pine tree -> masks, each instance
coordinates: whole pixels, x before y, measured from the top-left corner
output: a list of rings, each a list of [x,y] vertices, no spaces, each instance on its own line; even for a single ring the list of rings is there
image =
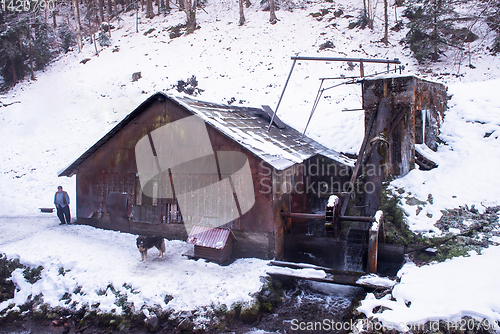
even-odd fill
[[[420,62],[427,60],[435,62],[442,56],[445,55],[445,51],[450,47],[460,47],[460,42],[450,38],[455,32],[454,21],[458,16],[451,2],[443,0],[428,0],[418,1],[413,0],[410,4],[404,14],[410,21],[408,25],[409,31],[406,37],[406,41],[413,53],[415,58]]]
[[[61,25],[58,30],[59,37],[61,40],[61,48],[63,52],[67,53],[74,42],[74,36],[69,27],[67,23]]]
[[[33,47],[33,55],[35,66],[35,70],[39,70],[43,69],[46,65],[53,57],[50,47],[49,28],[48,24],[43,22],[37,17],[33,27],[34,32]]]
[[[3,30],[0,30],[0,58],[1,74],[4,80],[4,88],[13,86],[18,82],[23,79],[29,69],[29,47],[30,43],[29,32],[29,23],[24,18],[11,23],[13,24],[2,26]]]

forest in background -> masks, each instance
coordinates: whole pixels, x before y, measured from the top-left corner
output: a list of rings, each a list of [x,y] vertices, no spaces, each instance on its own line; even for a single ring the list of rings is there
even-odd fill
[[[42,70],[60,55],[77,48],[81,50],[83,42],[93,44],[98,54],[98,47],[110,47],[110,36],[114,27],[124,14],[153,18],[158,15],[168,16],[172,11],[183,11],[186,16],[185,24],[171,28],[170,39],[191,33],[198,28],[196,21],[196,10],[204,10],[206,3],[201,0],[0,0],[0,90],[7,90],[25,78],[36,79],[36,72]],[[406,29],[405,38],[399,42],[412,50],[413,55],[420,63],[441,61],[449,49],[466,51],[475,40],[489,37],[488,53],[497,54],[500,50],[500,0],[477,0],[473,1],[457,0],[446,1],[444,0],[362,0],[359,6],[359,12],[348,28],[373,29],[376,15],[374,8],[382,1],[383,11],[383,31],[382,42],[388,43],[388,31]],[[254,5],[260,6],[260,10],[269,11],[269,24],[277,24],[276,11],[289,9],[289,0],[263,0],[259,3],[251,3],[251,0],[239,0],[239,24],[243,30],[245,23],[244,9]],[[390,21],[389,17],[392,7],[404,7],[403,17]],[[328,3],[334,0],[323,0]]]

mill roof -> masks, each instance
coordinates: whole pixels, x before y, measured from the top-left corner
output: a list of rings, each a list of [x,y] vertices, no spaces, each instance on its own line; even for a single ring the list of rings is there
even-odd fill
[[[79,165],[101,147],[119,131],[130,123],[150,106],[154,102],[167,99],[177,104],[202,119],[208,124],[244,147],[277,170],[282,170],[318,154],[348,166],[354,166],[354,161],[342,154],[326,147],[306,136],[302,138],[302,134],[276,117],[270,130],[267,129],[271,119],[272,112],[269,107],[257,108],[219,104],[201,101],[186,97],[177,97],[161,92],[153,94],[120,122],[103,137],[66,168],[59,172],[59,176],[71,176],[77,173]]]

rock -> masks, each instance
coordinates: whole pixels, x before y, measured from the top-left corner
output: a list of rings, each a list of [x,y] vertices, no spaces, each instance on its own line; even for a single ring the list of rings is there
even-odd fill
[[[254,300],[249,303],[245,303],[242,307],[240,315],[240,319],[244,322],[249,324],[253,323],[256,319],[259,313],[260,307],[260,303],[256,300]]]
[[[141,72],[136,72],[132,74],[132,80],[133,82],[137,81],[141,78],[142,78]]]
[[[158,325],[159,321],[158,317],[155,315],[153,315],[145,320],[146,324],[152,328],[152,329],[156,329]]]
[[[184,318],[179,324],[177,328],[178,330],[183,331],[192,331],[194,327],[194,325],[192,321],[188,318]]]

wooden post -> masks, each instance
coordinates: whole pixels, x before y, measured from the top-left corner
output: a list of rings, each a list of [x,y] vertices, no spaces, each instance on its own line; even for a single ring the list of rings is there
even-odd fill
[[[375,216],[376,221],[372,225],[369,231],[368,254],[367,269],[367,273],[377,273],[378,256],[378,252],[379,232],[382,227],[383,221],[383,213],[379,209]]]

